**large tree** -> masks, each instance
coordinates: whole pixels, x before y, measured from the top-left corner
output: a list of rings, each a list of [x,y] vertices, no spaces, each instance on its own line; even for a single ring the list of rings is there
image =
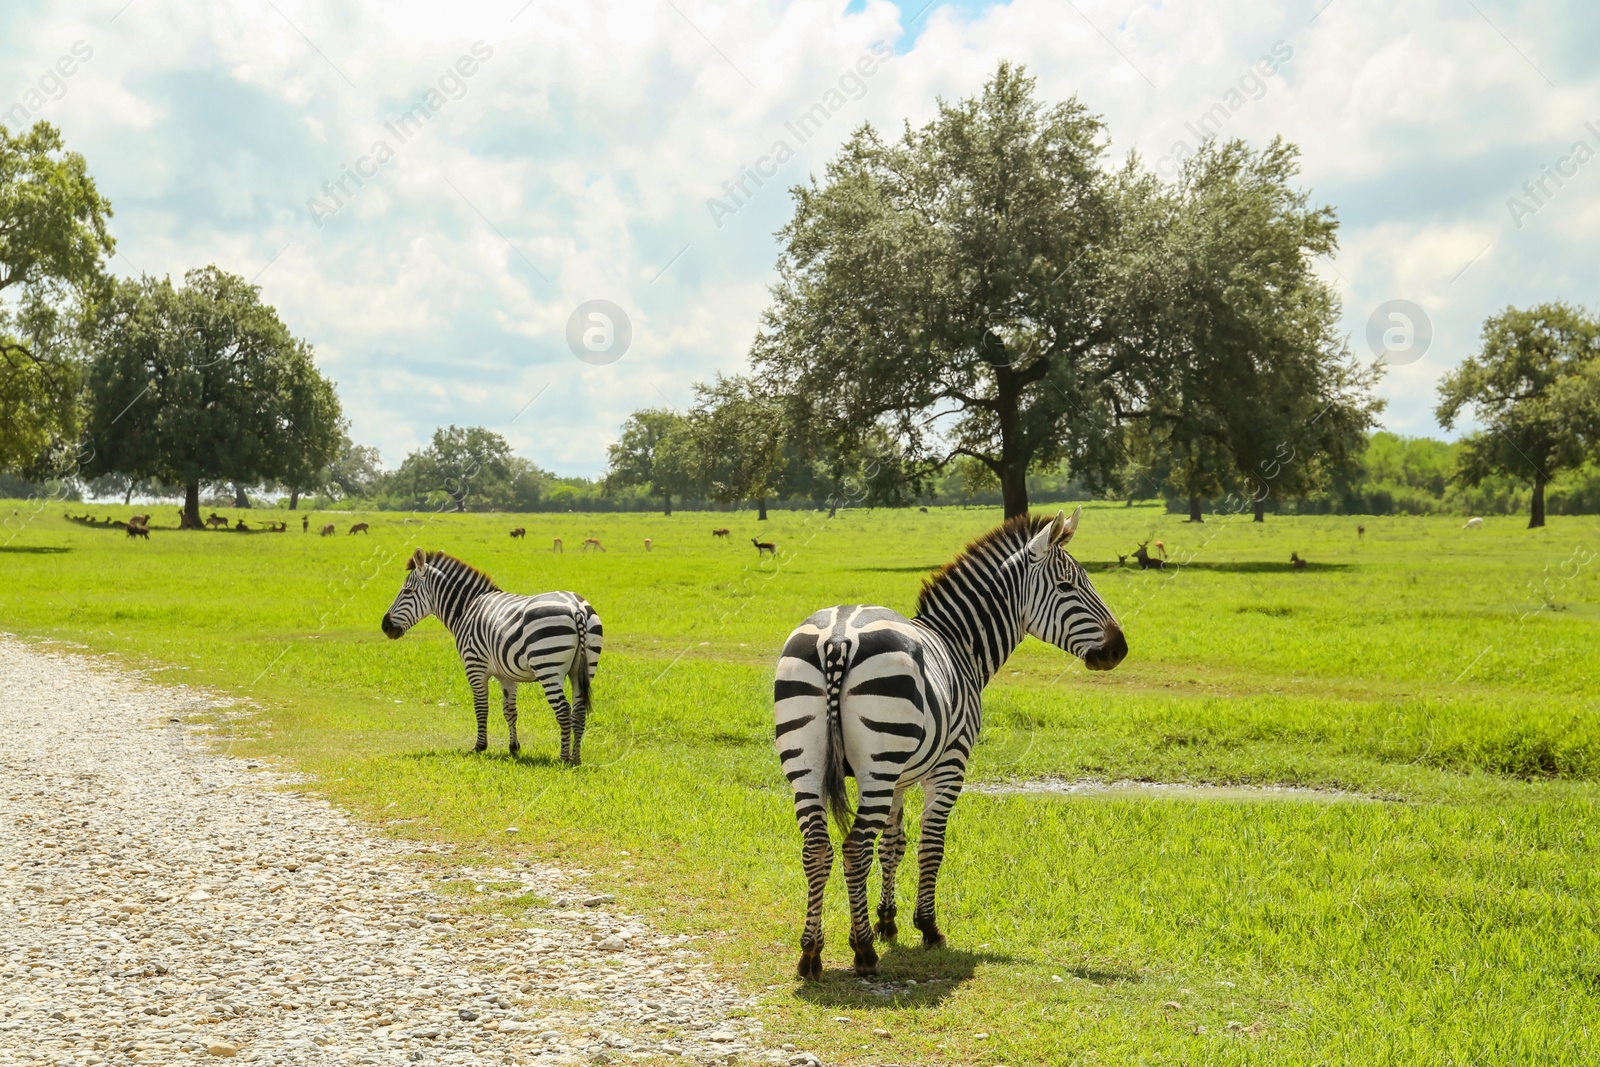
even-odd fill
[[[1600,323],[1580,309],[1556,301],[1525,310],[1510,308],[1484,322],[1481,352],[1470,356],[1440,381],[1437,415],[1444,428],[1450,429],[1468,408],[1482,430],[1465,438],[1457,456],[1456,480],[1475,486],[1492,473],[1528,480],[1533,486],[1529,529],[1545,525],[1545,489],[1554,475],[1600,453]]]
[[[199,525],[199,493],[202,482],[256,484],[268,480],[290,481],[303,467],[324,464],[338,447],[342,419],[334,389],[316,368],[309,345],[293,336],[252,285],[213,266],[188,272],[181,287],[151,277],[117,283],[98,315],[94,355],[89,374],[90,407],[88,429],[94,452],[87,475],[113,472],[185,486],[185,524]]]
[[[104,265],[115,245],[106,228],[111,205],[99,194],[81,155],[66,151],[58,130],[42,121],[30,130],[13,135],[0,125],[0,469],[20,468],[36,460],[52,442],[76,436],[80,377],[76,354],[76,318],[105,284]]]
[[[691,491],[696,463],[693,438],[688,421],[684,416],[665,408],[637,410],[624,421],[619,441],[608,448],[609,468],[605,477],[607,487],[644,486],[653,495],[661,498],[665,515],[671,515],[673,495],[681,496]]]
[[[1339,302],[1331,287],[1313,271],[1313,258],[1336,249],[1337,222],[1330,207],[1309,207],[1307,195],[1292,184],[1299,171],[1297,149],[1276,139],[1260,153],[1239,141],[1209,143],[1188,159],[1162,213],[1158,306],[1149,308],[1165,371],[1161,387],[1150,392],[1146,412],[1156,446],[1171,455],[1171,483],[1189,500],[1191,521],[1201,521],[1200,500],[1232,491],[1250,498],[1256,521],[1262,521],[1267,500],[1319,491],[1352,464],[1381,405],[1370,393],[1378,370],[1353,363],[1339,331]]]
[[[866,125],[847,142],[820,182],[796,190],[795,216],[783,231],[778,283],[751,356],[768,392],[813,400],[841,435],[861,437],[886,429],[910,461],[938,463],[965,454],[991,470],[1000,483],[1007,516],[1026,513],[1028,469],[1068,458],[1087,481],[1105,481],[1122,460],[1115,442],[1117,415],[1148,377],[1153,360],[1139,321],[1140,270],[1150,264],[1129,252],[1153,241],[1153,216],[1140,205],[1155,186],[1132,165],[1115,174],[1104,169],[1105,127],[1075,99],[1047,108],[1034,98],[1034,80],[1003,62],[978,98],[940,105],[936,119],[890,143]]]
[[[452,425],[435,429],[428,445],[408,455],[392,477],[393,487],[419,501],[442,493],[451,510],[466,512],[473,501],[478,501],[489,507],[506,507],[513,497],[513,484],[521,471],[510,445],[502,435],[482,427],[459,427]]]
[[[749,377],[719,375],[710,383],[696,384],[696,400],[689,419],[696,465],[695,480],[717,501],[728,504],[747,499],[756,503],[759,520],[767,520],[767,500],[778,493],[779,473],[783,470],[785,431],[789,423],[783,402],[764,391]]]

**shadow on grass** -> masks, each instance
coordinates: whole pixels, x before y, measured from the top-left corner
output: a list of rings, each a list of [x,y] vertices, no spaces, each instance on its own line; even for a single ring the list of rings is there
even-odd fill
[[[397,757],[415,762],[444,762],[457,763],[469,759],[498,764],[511,764],[519,767],[536,768],[572,769],[555,755],[548,753],[530,753],[526,751],[513,755],[503,748],[497,751],[493,748],[481,753],[475,752],[468,748],[449,748],[399,753]]]
[[[34,554],[38,555],[67,553],[73,551],[71,547],[51,546],[0,546],[0,553]]]
[[[1220,573],[1257,574],[1266,573],[1292,573],[1295,569],[1291,562],[1285,560],[1281,562],[1248,561],[1228,562],[1193,562],[1184,564],[1168,563],[1167,571],[1193,570]],[[1305,570],[1312,572],[1328,572],[1349,570],[1353,565],[1341,563],[1325,563],[1309,562]]]
[[[915,944],[890,944],[881,956],[878,977],[871,979],[858,979],[850,965],[850,949],[842,947],[837,966],[826,968],[821,982],[798,983],[794,991],[795,998],[820,1006],[839,1008],[850,1007],[918,1007],[939,1005],[973,977],[979,963],[1004,965],[1016,962],[1014,957],[1000,953],[968,951],[948,948],[929,950]],[[906,985],[908,978],[917,981],[916,986]]]
[[[865,567],[851,568],[850,573],[895,573],[918,574],[929,574],[948,561],[940,561],[924,565],[872,567]]]

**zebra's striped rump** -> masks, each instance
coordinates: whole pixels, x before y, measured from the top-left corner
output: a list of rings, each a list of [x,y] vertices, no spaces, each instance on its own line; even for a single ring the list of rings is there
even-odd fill
[[[541,686],[562,730],[561,759],[577,765],[603,639],[601,620],[583,596],[563,591],[524,596],[502,591],[488,576],[446,553],[417,551],[407,563],[408,574],[381,627],[390,638],[398,638],[427,615],[436,615],[453,634],[473,693],[478,729],[476,751],[487,748],[488,680],[492,677],[501,682],[512,753],[518,752],[516,695],[518,682],[535,682]],[[570,675],[572,694],[570,704],[563,684]]]
[[[780,658],[774,686],[776,745],[785,776],[794,790],[809,891],[800,965],[801,978],[819,978],[823,892],[833,863],[828,815],[844,830],[843,864],[851,908],[851,938],[858,974],[876,973],[875,934],[890,938],[897,932],[894,877],[907,843],[901,820],[904,792],[914,784],[924,787],[915,924],[930,946],[944,943],[935,919],[934,894],[946,822],[959,794],[981,723],[981,691],[1027,633],[1076,654],[1095,670],[1113,668],[1128,652],[1121,629],[1065,546],[1076,530],[1078,511],[1069,519],[1012,521],[975,542],[924,586],[915,619],[876,605],[844,605],[816,612],[791,633]],[[883,877],[876,931],[869,920],[866,882],[876,846]],[[852,813],[844,780],[857,779],[859,802]]]

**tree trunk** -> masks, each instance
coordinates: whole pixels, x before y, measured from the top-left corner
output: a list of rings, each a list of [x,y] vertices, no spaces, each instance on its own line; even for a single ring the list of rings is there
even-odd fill
[[[234,506],[239,509],[247,509],[251,506],[244,489],[239,483],[234,483],[236,497]]]
[[[197,482],[189,482],[185,488],[185,499],[183,520],[181,525],[189,529],[203,529],[199,513],[199,487]]]
[[[1201,507],[1201,498],[1192,495],[1189,499],[1189,521],[1193,523],[1204,523]]]
[[[299,489],[292,489],[290,495],[288,509],[292,511],[297,509],[297,505],[299,496]]]
[[[124,505],[127,506],[131,505],[131,498],[135,485],[134,481],[130,479],[125,495]]]
[[[1259,523],[1264,523],[1264,510],[1265,496],[1258,495],[1253,498],[1253,509],[1254,507],[1253,521]]]
[[[766,521],[768,518],[766,501],[764,497],[758,499],[758,521]]]
[[[664,503],[664,515],[670,517],[672,513],[672,503],[670,493],[663,493]]]
[[[1008,519],[1019,516],[1026,516],[1029,512],[1029,500],[1026,482],[1027,467],[1024,463],[1007,465],[999,471],[1003,501],[1004,517]]]
[[[1536,474],[1535,479],[1532,500],[1531,513],[1528,529],[1545,527],[1545,477],[1541,474]]]

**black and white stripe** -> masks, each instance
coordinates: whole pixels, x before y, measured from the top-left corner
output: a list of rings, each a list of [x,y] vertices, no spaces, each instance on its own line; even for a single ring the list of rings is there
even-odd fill
[[[562,591],[526,596],[501,591],[488,576],[446,553],[417,551],[407,563],[408,576],[381,624],[389,638],[398,638],[427,615],[435,615],[453,634],[473,693],[477,726],[476,751],[487,748],[488,681],[492,676],[501,682],[511,753],[518,752],[516,695],[518,682],[539,682],[562,731],[561,760],[577,765],[580,761],[580,749],[603,641],[602,622],[590,604],[578,594]],[[571,675],[572,698],[569,704],[563,683]]]
[[[935,887],[948,817],[962,788],[967,764],[981,725],[981,691],[1027,633],[1080,657],[1090,669],[1111,669],[1125,657],[1128,647],[1120,627],[1066,547],[1078,524],[1081,508],[1068,519],[1014,519],[976,541],[925,584],[912,620],[882,606],[850,605],[819,610],[792,633],[784,646],[775,681],[776,743],[784,773],[793,786],[809,892],[799,971],[801,978],[821,978],[822,899],[834,858],[826,820],[830,811],[845,834],[842,850],[857,974],[875,974],[878,960],[868,906],[867,878],[877,837],[883,879],[876,932],[887,939],[897,934],[894,879],[908,842],[901,820],[905,789],[920,782],[924,792],[915,924],[929,947],[944,943],[935,919]],[[852,775],[859,784],[859,804],[852,814],[844,779]]]

